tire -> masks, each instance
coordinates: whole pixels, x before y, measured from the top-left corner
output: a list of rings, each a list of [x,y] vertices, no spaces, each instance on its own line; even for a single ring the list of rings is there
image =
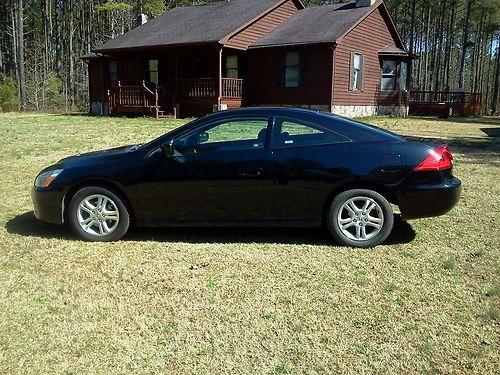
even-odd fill
[[[117,194],[105,188],[99,187],[85,187],[78,191],[72,198],[69,205],[67,218],[74,233],[83,240],[95,242],[109,242],[116,241],[122,238],[128,230],[130,223],[130,216],[122,198]]]
[[[384,242],[391,232],[394,224],[394,215],[390,204],[385,197],[375,191],[363,189],[355,189],[340,193],[332,202],[329,209],[327,219],[327,226],[330,233],[336,241],[344,245],[352,247],[368,248],[376,246]]]

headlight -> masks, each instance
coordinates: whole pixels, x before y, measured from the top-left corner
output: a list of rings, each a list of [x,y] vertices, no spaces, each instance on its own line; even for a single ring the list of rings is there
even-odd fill
[[[56,170],[52,170],[42,173],[38,175],[35,181],[35,186],[38,187],[43,187],[45,188],[50,186],[51,184],[63,170],[64,169],[58,169]]]

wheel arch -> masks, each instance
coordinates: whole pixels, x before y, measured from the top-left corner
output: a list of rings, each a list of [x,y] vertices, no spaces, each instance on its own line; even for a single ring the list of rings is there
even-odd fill
[[[80,190],[87,187],[98,187],[107,189],[111,191],[122,199],[129,213],[130,218],[130,222],[135,224],[135,215],[130,201],[128,197],[123,188],[119,186],[119,184],[107,180],[95,179],[89,179],[80,181],[69,188],[64,197],[63,204],[63,216],[64,222],[67,222],[67,214],[69,205],[74,195]]]
[[[387,187],[382,184],[370,181],[350,181],[352,182],[347,182],[336,187],[331,191],[326,200],[324,204],[322,214],[322,220],[325,225],[325,221],[328,216],[328,211],[331,204],[337,195],[346,191],[356,189],[365,189],[372,190],[380,194],[385,198],[392,204],[399,205],[396,195]]]

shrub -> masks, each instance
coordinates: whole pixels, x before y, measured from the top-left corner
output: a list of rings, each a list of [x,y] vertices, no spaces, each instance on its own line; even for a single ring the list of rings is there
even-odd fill
[[[54,73],[49,73],[45,86],[46,93],[47,99],[47,109],[52,110],[56,110],[61,109],[64,105],[64,98],[62,94],[62,83],[61,79],[57,77]]]
[[[18,104],[17,89],[15,81],[12,77],[6,77],[4,81],[0,86],[0,112],[9,112],[14,111],[18,109]]]

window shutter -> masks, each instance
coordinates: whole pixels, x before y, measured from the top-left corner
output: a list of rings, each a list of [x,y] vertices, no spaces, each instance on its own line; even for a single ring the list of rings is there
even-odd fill
[[[300,73],[299,79],[300,81],[298,86],[303,87],[307,86],[308,82],[309,68],[309,50],[305,50],[300,53],[299,61]]]
[[[350,63],[349,82],[349,88],[348,86],[349,91],[353,91],[354,77],[354,54],[355,53],[351,52],[350,57]]]
[[[279,51],[278,50],[275,54],[274,73],[274,84],[275,88],[280,88],[284,87],[284,73],[285,65],[284,67],[285,60],[285,56],[283,52]]]
[[[361,55],[361,91],[364,91],[365,79],[365,56],[363,55]]]

